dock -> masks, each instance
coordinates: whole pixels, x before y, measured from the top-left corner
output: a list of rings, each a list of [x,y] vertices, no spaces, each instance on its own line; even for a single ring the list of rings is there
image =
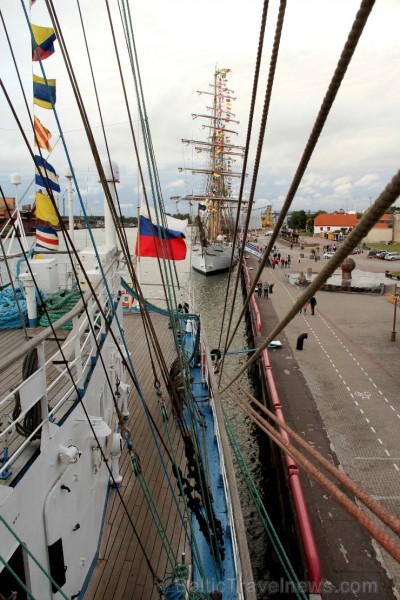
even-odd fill
[[[400,375],[399,369],[400,338],[391,342],[393,326],[393,306],[384,295],[337,293],[320,291],[316,294],[317,304],[314,316],[309,306],[306,314],[298,314],[277,337],[282,344],[281,348],[268,350],[275,382],[287,424],[324,456],[341,469],[396,517],[400,518]],[[367,599],[392,598],[400,591],[400,565],[373,540],[356,521],[303,471],[301,481],[321,563],[322,579],[322,597],[350,597]],[[277,240],[277,250],[284,258],[291,254],[291,268],[265,267],[260,281],[275,284],[268,299],[255,297],[261,320],[261,332],[253,327],[255,346],[259,345],[287,313],[304,290],[288,282],[288,273],[305,272],[310,268],[315,272],[321,271],[325,259],[314,261],[298,247],[290,249],[288,244]],[[358,269],[387,268],[383,261],[374,265],[363,254],[355,257]],[[247,255],[246,262],[252,282],[258,268],[257,258]],[[297,339],[303,333],[307,334],[302,350],[297,350]],[[267,244],[269,240],[261,238],[258,243]]]

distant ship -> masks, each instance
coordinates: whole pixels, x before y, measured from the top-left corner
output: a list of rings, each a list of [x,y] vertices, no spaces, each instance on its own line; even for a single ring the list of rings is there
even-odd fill
[[[192,242],[192,268],[205,275],[226,271],[238,261],[238,252],[234,247],[236,214],[238,200],[232,196],[232,178],[241,178],[241,173],[233,170],[232,166],[236,156],[243,157],[244,147],[231,144],[231,135],[238,133],[226,127],[228,123],[240,123],[232,118],[236,116],[231,112],[231,102],[235,100],[227,86],[227,75],[230,69],[217,69],[214,74],[211,92],[199,92],[197,93],[212,95],[212,105],[207,107],[209,114],[192,114],[193,119],[199,118],[207,120],[201,127],[210,131],[206,141],[182,140],[185,145],[193,144],[198,153],[209,152],[208,165],[205,169],[195,168],[180,168],[179,171],[189,170],[194,174],[204,174],[206,178],[204,193],[172,198],[197,203],[197,213],[195,222],[197,226],[196,234]]]

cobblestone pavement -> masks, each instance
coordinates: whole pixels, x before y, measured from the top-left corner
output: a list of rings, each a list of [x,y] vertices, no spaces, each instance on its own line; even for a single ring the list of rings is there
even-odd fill
[[[393,514],[400,517],[400,331],[395,341],[391,341],[395,308],[384,296],[351,294],[319,291],[316,295],[317,303],[315,315],[311,315],[311,310],[294,318],[282,334],[284,343],[283,348],[272,353],[277,357],[275,366],[280,372],[277,377],[289,380],[295,368],[299,368],[311,393],[333,450],[342,469]],[[302,291],[288,282],[287,275],[312,268],[314,272],[320,271],[325,261],[313,261],[304,257],[299,262],[300,250],[292,249],[278,242],[278,249],[284,257],[290,252],[292,259],[292,269],[264,269],[261,280],[274,284],[274,292],[268,300],[256,299],[263,310],[263,339],[273,329],[265,323],[265,308],[269,302],[279,320],[285,316]],[[400,592],[400,565],[374,543],[375,548],[396,587]],[[384,272],[387,268],[385,261],[372,260],[360,255],[354,257],[358,269]],[[296,349],[297,337],[303,333],[309,334],[301,351]],[[258,266],[255,259],[251,259],[254,272]],[[313,438],[309,431],[305,437]],[[378,593],[375,597],[385,597]]]

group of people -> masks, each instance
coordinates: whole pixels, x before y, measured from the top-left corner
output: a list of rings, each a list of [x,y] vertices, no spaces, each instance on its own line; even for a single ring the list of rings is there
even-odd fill
[[[273,288],[274,284],[273,283],[269,284],[267,281],[263,283],[262,282],[258,282],[257,287],[257,294],[259,298],[261,298],[263,294],[264,298],[268,299],[269,295],[273,293]]]
[[[272,268],[275,269],[275,267],[281,265],[281,268],[290,268],[291,262],[291,257],[289,254],[286,259],[282,257],[280,253],[274,253],[271,262]]]

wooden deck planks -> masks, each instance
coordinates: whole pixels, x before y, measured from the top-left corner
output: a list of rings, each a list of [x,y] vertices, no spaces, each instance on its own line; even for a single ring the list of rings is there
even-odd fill
[[[137,539],[138,534],[153,568],[159,577],[164,577],[171,569],[142,491],[133,471],[130,457],[125,451],[120,466],[123,482],[120,492],[137,531],[137,536],[133,531],[116,490],[110,490],[98,561],[85,597],[96,600],[100,600],[112,597],[130,599],[159,598],[146,560]],[[158,510],[164,527],[179,563],[184,546],[189,560],[188,545],[164,470],[157,452],[146,414],[137,390],[132,384],[128,425],[135,450],[138,454],[142,470]],[[180,433],[172,417],[169,401],[161,375],[161,371],[151,348],[156,375],[161,385],[162,397],[157,396],[154,386],[154,375],[140,315],[128,315],[124,322],[126,337],[142,395],[167,448],[169,446],[159,406],[160,399],[165,402],[169,416],[168,424],[173,445],[178,461],[185,457]],[[163,351],[168,369],[176,355],[171,332],[168,328],[168,319],[159,315],[151,315],[157,330],[158,341]],[[0,382],[0,392],[4,395],[22,380],[22,360],[6,371]],[[4,333],[3,351],[12,352],[26,340],[23,330],[11,330]],[[69,378],[64,377],[53,388],[49,402],[51,406],[67,391],[71,384]],[[172,486],[177,489],[175,479],[172,475],[171,462],[163,445],[155,433]],[[57,348],[57,343],[53,340],[45,343],[46,360]],[[49,376],[54,379],[60,373],[55,367],[49,366]],[[179,500],[180,511],[184,514],[183,501]],[[9,403],[6,413],[13,408]],[[62,414],[56,414],[57,421]]]
[[[129,455],[125,452],[120,467],[123,482],[120,491],[137,531],[134,533],[116,492],[110,491],[99,558],[85,597],[96,600],[104,600],[112,597],[130,600],[159,598],[148,564],[137,539],[138,535],[154,571],[162,579],[171,569],[142,491],[133,471]],[[186,561],[190,558],[178,511],[172,496],[139,395],[133,385],[129,406],[130,413],[128,424],[134,448],[139,457],[141,467],[175,556],[180,560],[182,551],[186,547]],[[154,376],[140,315],[130,315],[124,318],[125,334],[143,397],[162,437],[169,447],[159,406],[159,400],[154,387]],[[157,330],[158,341],[164,353],[168,369],[176,355],[171,332],[168,328],[168,319],[159,315],[151,315]],[[161,383],[162,397],[167,406],[172,441],[178,462],[184,457],[184,449],[180,434],[172,417],[168,398],[154,354],[151,349],[158,379]],[[156,435],[172,485],[176,491],[176,482],[171,473],[171,464],[166,451]],[[179,499],[180,511],[184,513],[183,501]]]

